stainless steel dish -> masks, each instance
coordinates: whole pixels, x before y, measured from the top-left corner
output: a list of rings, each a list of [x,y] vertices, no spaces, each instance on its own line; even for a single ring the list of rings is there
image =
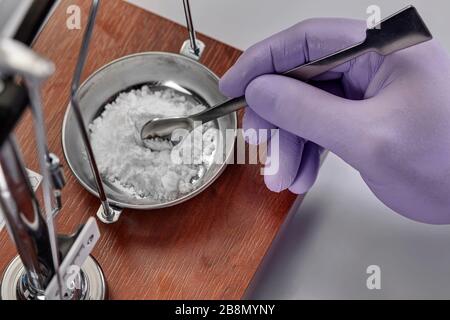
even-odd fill
[[[95,72],[81,85],[78,91],[78,98],[86,126],[102,113],[104,106],[115,98],[118,93],[129,90],[134,87],[146,84],[156,89],[167,87],[178,91],[191,99],[197,100],[210,107],[222,102],[226,99],[218,90],[218,77],[203,65],[189,58],[177,54],[161,52],[148,52],[135,54],[123,57],[108,64]],[[97,189],[78,128],[73,110],[69,104],[65,115],[62,130],[62,141],[64,154],[71,169],[78,181],[91,193],[98,197]],[[105,190],[110,203],[121,208],[146,209],[153,209],[175,205],[190,199],[204,190],[218,178],[225,168],[227,161],[219,161],[209,168],[194,190],[174,200],[165,202],[159,202],[152,199],[139,199],[121,190],[104,179]],[[217,125],[222,137],[226,137],[226,129],[232,129],[236,135],[237,125],[237,117],[234,113],[217,119]],[[228,145],[224,144],[223,148],[217,150],[216,159],[223,159],[227,160],[233,155],[234,143]]]

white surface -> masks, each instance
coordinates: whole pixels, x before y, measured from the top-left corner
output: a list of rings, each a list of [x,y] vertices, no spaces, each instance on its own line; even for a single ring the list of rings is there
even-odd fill
[[[260,299],[431,299],[450,299],[450,252],[447,247],[450,242],[450,226],[437,226],[418,223],[405,218],[386,208],[361,181],[359,173],[333,154],[330,154],[322,168],[317,182],[302,204],[298,213],[292,212],[261,266],[247,294],[247,298]],[[369,275],[365,272],[370,265],[376,265],[380,267],[381,290],[369,290],[365,283]]]
[[[259,40],[288,27],[306,18],[327,16],[356,18],[365,20],[367,16],[366,10],[369,5],[376,5],[380,6],[383,18],[391,14],[407,5],[412,4],[416,6],[435,36],[442,39],[445,44],[450,48],[450,38],[446,32],[449,28],[448,19],[450,4],[449,0],[338,0],[253,0],[190,0],[195,29],[200,32],[240,49],[245,49]],[[179,23],[185,25],[183,6],[181,0],[129,0],[127,1],[156,13]]]

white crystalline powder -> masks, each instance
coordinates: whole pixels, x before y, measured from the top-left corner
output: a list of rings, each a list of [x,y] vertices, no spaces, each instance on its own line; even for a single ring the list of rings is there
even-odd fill
[[[100,117],[96,118],[90,126],[92,144],[100,172],[108,181],[140,198],[150,198],[160,201],[172,200],[195,189],[195,182],[199,180],[212,163],[217,145],[218,131],[211,122],[198,127],[178,144],[174,146],[172,142],[167,140],[153,141],[144,144],[139,136],[140,129],[149,120],[156,117],[162,117],[183,116],[196,113],[205,109],[204,105],[191,103],[183,96],[170,89],[155,92],[150,90],[148,86],[144,86],[140,89],[120,94],[115,101],[107,105]]]

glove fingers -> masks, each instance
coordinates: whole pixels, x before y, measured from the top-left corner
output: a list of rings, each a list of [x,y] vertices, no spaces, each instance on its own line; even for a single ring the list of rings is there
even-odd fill
[[[294,182],[289,188],[290,191],[297,194],[303,194],[309,191],[310,188],[312,187],[316,180],[318,175],[320,164],[320,157],[323,151],[323,148],[311,142],[307,142],[304,149],[299,170]]]
[[[304,145],[304,140],[286,131],[279,129],[273,136],[268,145],[268,155],[264,171],[264,178],[266,185],[271,191],[280,192],[289,188],[295,180],[301,161]]]
[[[327,149],[332,151],[349,163],[362,155],[365,145],[359,145],[355,149],[355,141],[368,141],[369,137],[364,138],[370,134],[367,129],[372,102],[368,100],[354,101],[341,98],[302,82],[278,75],[265,75],[259,77],[250,83],[246,91],[246,100],[249,106],[261,117],[281,128],[307,140],[322,146]]]
[[[276,129],[277,127],[269,122],[262,118],[250,108],[246,108],[246,110],[243,119],[243,126],[245,137],[246,142],[252,145],[258,145],[267,142],[271,138],[272,129]]]

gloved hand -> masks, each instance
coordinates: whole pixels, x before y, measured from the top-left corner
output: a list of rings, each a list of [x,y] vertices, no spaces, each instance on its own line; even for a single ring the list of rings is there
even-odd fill
[[[244,128],[264,129],[280,128],[279,135],[280,168],[277,174],[265,177],[266,186],[273,191],[290,190],[295,193],[302,193],[308,190],[316,176],[322,147],[333,152],[359,171],[366,184],[381,201],[398,213],[415,220],[435,224],[450,224],[450,61],[444,49],[434,40],[398,52],[386,57],[371,53],[360,57],[318,77],[310,84],[279,75],[274,75],[364,40],[366,27],[364,22],[345,19],[314,19],[304,21],[253,46],[246,51],[220,81],[220,89],[226,96],[235,97],[245,94],[248,105],[244,119]],[[261,143],[258,138],[249,143]]]

